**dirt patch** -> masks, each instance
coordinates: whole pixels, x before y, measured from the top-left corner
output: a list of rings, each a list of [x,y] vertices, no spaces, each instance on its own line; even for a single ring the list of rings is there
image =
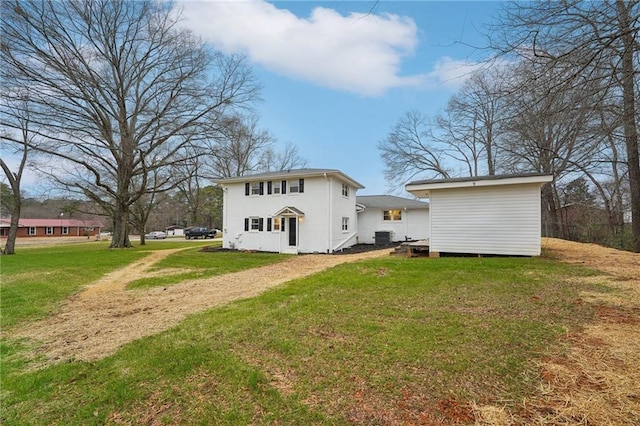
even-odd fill
[[[38,342],[38,355],[45,357],[44,365],[67,360],[96,360],[112,354],[120,347],[136,339],[158,333],[177,324],[190,314],[198,312],[235,300],[255,296],[268,289],[294,279],[304,277],[343,263],[388,255],[388,249],[342,256],[314,255],[297,256],[276,264],[204,279],[190,280],[172,286],[130,291],[125,290],[127,283],[153,275],[148,271],[155,263],[178,250],[152,251],[141,260],[114,272],[87,286],[80,292],[68,299],[54,315],[12,331],[10,335],[17,338],[29,338]]]
[[[545,238],[542,247],[545,255],[565,262],[578,264],[601,271],[604,275],[579,279],[608,286],[613,290],[607,293],[586,292],[580,296],[583,302],[596,305],[596,322],[573,334],[567,333],[570,349],[565,356],[547,359],[540,363],[542,382],[537,396],[525,402],[513,414],[503,407],[474,405],[476,424],[494,425],[513,424],[613,425],[640,425],[640,362],[636,359],[640,353],[640,255],[599,246]]]

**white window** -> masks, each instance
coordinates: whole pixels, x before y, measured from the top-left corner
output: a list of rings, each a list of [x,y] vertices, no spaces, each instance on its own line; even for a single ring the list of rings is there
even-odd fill
[[[36,235],[36,227],[29,227],[28,231],[28,235],[32,235],[30,236]]]
[[[69,228],[67,227],[62,227],[62,234],[64,235],[68,235],[69,233]]]
[[[281,192],[281,181],[274,181],[272,184],[272,193],[275,194],[280,194]]]
[[[260,218],[254,217],[252,218],[250,218],[250,231],[259,231],[260,229]]]
[[[342,230],[343,232],[347,232],[349,229],[349,218],[347,217],[343,217],[342,220]]]
[[[275,232],[278,231],[279,233],[281,225],[281,218],[276,218],[278,217],[274,218],[273,219],[273,229],[271,229]]]
[[[348,185],[344,184],[342,184],[342,195],[345,197],[349,197],[349,189]]]
[[[289,181],[289,192],[292,193],[299,193],[300,191],[300,189],[299,180],[293,180]]]
[[[401,221],[402,219],[402,211],[400,210],[387,210],[383,211],[383,220],[386,221]]]
[[[251,184],[251,195],[260,195],[260,182],[256,182]]]
[[[46,235],[53,235],[54,233],[54,228],[52,227],[46,227]]]

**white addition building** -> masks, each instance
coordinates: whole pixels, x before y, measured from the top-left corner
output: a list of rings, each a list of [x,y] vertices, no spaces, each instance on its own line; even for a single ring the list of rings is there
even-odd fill
[[[252,175],[215,180],[223,189],[223,248],[287,253],[329,253],[354,245],[357,241],[358,219],[356,208],[356,191],[365,187],[339,170],[327,169],[301,169]]]
[[[389,242],[415,240],[427,240],[429,236],[429,203],[390,195],[369,195],[367,196],[358,196],[356,201],[358,209],[358,239],[360,243],[371,244],[384,243],[386,238]]]
[[[430,236],[430,255],[436,256],[440,253],[484,254],[538,256],[541,252],[541,186],[553,180],[553,176],[541,174],[524,174],[511,176],[492,176],[468,178],[418,181],[407,184],[404,189],[419,198],[429,198],[430,210],[429,232]]]

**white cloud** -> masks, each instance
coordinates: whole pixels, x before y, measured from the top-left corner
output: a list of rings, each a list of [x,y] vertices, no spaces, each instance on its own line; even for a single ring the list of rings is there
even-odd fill
[[[455,90],[459,89],[468,78],[476,71],[486,66],[486,63],[469,62],[453,59],[449,57],[443,57],[436,62],[433,70],[425,75],[425,83],[427,87],[444,87]]]
[[[251,60],[276,73],[309,81],[322,86],[369,96],[380,95],[390,88],[421,85],[425,76],[400,76],[402,58],[413,55],[417,42],[417,27],[413,19],[391,14],[378,15],[355,13],[344,16],[331,9],[320,7],[314,9],[309,17],[301,18],[286,10],[261,0],[241,1],[181,2],[185,24],[194,32],[210,42],[218,49],[228,53],[246,53]]]

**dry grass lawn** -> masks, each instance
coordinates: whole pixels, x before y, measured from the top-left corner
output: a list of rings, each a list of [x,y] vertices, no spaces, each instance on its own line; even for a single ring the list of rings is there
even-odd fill
[[[578,264],[601,271],[604,275],[590,278],[595,282],[604,284],[615,290],[608,293],[583,293],[582,301],[597,305],[598,321],[588,326],[578,334],[566,335],[571,347],[568,356],[556,357],[542,361],[540,365],[545,382],[540,385],[538,397],[522,402],[520,412],[514,414],[498,406],[474,406],[476,423],[490,425],[520,424],[561,425],[640,425],[640,312],[640,255],[594,245],[547,238],[542,240],[545,255],[565,262]]]

